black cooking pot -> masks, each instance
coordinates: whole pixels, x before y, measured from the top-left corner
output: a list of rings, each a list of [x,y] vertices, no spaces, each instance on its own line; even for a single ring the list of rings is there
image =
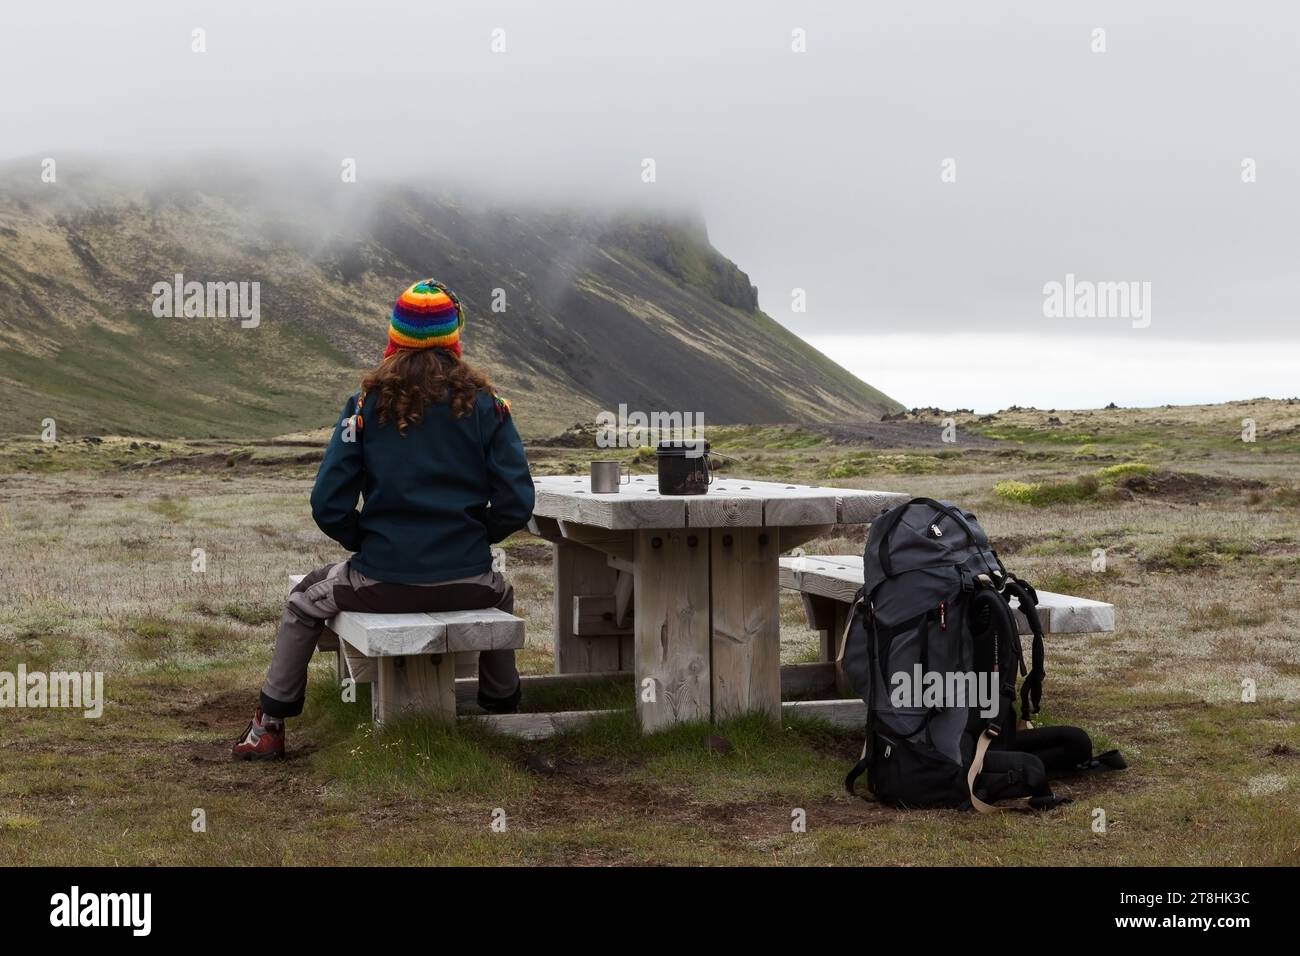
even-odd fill
[[[663,495],[693,495],[706,494],[712,479],[709,457],[709,443],[702,439],[681,439],[659,442],[656,449],[659,493]]]

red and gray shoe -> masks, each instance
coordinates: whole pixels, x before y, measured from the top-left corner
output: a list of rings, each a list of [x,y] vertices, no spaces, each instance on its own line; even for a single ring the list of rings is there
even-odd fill
[[[232,749],[232,757],[236,760],[262,760],[283,758],[285,750],[285,731],[283,723],[276,725],[265,725],[262,709],[258,708],[253,719]]]

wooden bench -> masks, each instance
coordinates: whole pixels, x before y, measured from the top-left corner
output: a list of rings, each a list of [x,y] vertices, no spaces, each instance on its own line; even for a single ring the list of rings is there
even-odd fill
[[[389,614],[345,611],[331,619],[317,646],[319,650],[336,651],[339,679],[350,677],[355,683],[372,683],[372,718],[377,725],[408,711],[427,714],[443,722],[455,722],[457,659],[484,651],[523,648],[525,637],[523,620],[499,609]],[[299,575],[291,577],[293,585],[302,579]]]
[[[863,560],[861,555],[782,557],[780,561],[780,581],[782,588],[797,591],[802,595],[806,617],[811,628],[822,632],[822,661],[834,661],[839,654],[838,642],[847,622],[846,617],[855,595],[863,583]],[[1045,634],[1110,632],[1115,629],[1115,607],[1108,603],[1038,590],[1038,614]],[[1013,611],[1022,634],[1030,633],[1027,620],[1016,608],[1016,601],[1012,599]]]
[[[864,582],[862,555],[782,557],[779,562],[781,587],[801,593],[809,627],[821,633],[821,662],[834,662],[839,655],[839,644],[855,594]],[[1038,590],[1038,613],[1045,634],[1092,633],[1109,632],[1115,630],[1115,607],[1108,603]],[[834,676],[836,689],[846,699],[787,701],[783,706],[786,714],[816,717],[847,728],[861,729],[866,717],[864,703],[855,697],[844,675],[837,667]],[[1016,608],[1017,602],[1012,598],[1013,613],[1022,634],[1030,634],[1028,621]]]

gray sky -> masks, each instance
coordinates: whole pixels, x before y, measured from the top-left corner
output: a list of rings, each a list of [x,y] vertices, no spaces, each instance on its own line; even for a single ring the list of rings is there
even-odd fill
[[[218,147],[270,158],[301,150],[323,157],[303,178],[338,183],[338,157],[354,157],[360,179],[416,175],[435,183],[467,178],[500,194],[699,207],[719,248],[751,274],[767,312],[907,404],[955,406],[1141,404],[1300,394],[1300,124],[1300,5],[1283,2],[718,2],[321,2],[46,2],[4,6],[0,34],[0,158],[78,151],[173,153]],[[1150,283],[1150,326],[1136,329],[1129,317],[1044,317],[1044,285],[1069,273],[1081,280]],[[956,382],[922,374],[940,336],[982,361],[1032,354],[1032,368]],[[191,52],[194,28],[206,30],[206,53]],[[640,180],[646,157],[656,160],[656,183]],[[806,291],[807,312],[790,309],[795,287]],[[806,52],[792,52],[793,30],[806,30]],[[942,162],[955,159],[956,182],[941,181]],[[1241,181],[1246,158],[1254,160],[1257,182]],[[493,53],[493,29],[504,30],[505,52]],[[1105,53],[1093,52],[1095,28],[1105,30]]]

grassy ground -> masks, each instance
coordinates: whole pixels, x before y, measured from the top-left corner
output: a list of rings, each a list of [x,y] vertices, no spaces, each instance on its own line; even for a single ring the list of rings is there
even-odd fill
[[[104,670],[108,702],[100,720],[58,710],[0,710],[0,858],[19,863],[396,863],[878,863],[1279,864],[1300,862],[1300,638],[1299,404],[1257,403],[1250,406],[1080,413],[1026,411],[960,419],[967,445],[939,442],[940,416],[913,415],[908,426],[935,439],[892,449],[853,441],[832,430],[736,427],[713,434],[738,474],[891,489],[959,500],[977,513],[1009,565],[1044,588],[1113,601],[1121,623],[1114,634],[1048,637],[1047,720],[1078,724],[1130,757],[1130,771],[1066,782],[1075,802],[1041,816],[899,812],[844,795],[839,783],[862,741],[811,721],[775,727],[748,720],[642,737],[628,708],[575,734],[530,744],[466,726],[450,733],[414,719],[373,732],[365,688],[355,704],[339,700],[330,659],[314,662],[307,712],[291,726],[291,758],[277,765],[232,765],[226,751],[253,708],[290,571],[303,571],[341,556],[312,526],[305,506],[317,451],[310,441],[243,448],[206,444],[9,440],[0,448],[0,668]],[[549,554],[544,544],[516,535],[506,557],[529,633],[520,668],[537,674],[551,671]],[[817,650],[796,599],[783,596],[783,659],[810,660]],[[531,454],[538,473],[579,471],[589,452],[539,447]],[[613,688],[531,703],[536,708],[626,705],[622,690]],[[805,548],[830,554],[860,551],[862,529],[841,528]],[[1242,417],[1257,420],[1257,442],[1240,441]],[[195,548],[205,551],[206,572],[191,571]],[[791,832],[798,810],[807,816],[807,833]],[[1256,701],[1241,701],[1246,680],[1255,682]],[[207,832],[194,832],[196,810],[203,810]],[[1093,829],[1096,810],[1105,811],[1105,833]],[[1105,571],[1095,570],[1095,549],[1105,549]]]

